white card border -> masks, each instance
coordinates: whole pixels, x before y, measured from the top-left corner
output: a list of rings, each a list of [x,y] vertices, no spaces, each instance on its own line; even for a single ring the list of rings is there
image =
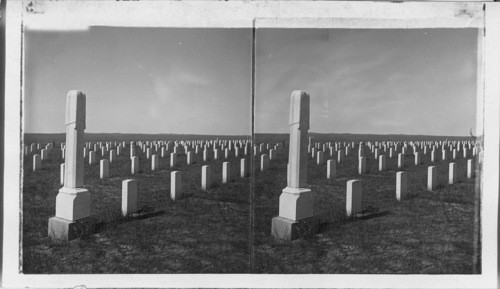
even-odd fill
[[[35,1],[34,12],[26,12],[25,2],[10,0],[7,4],[6,49],[5,147],[4,190],[4,237],[2,282],[4,287],[57,288],[78,286],[127,288],[136,287],[215,287],[254,288],[276,287],[415,288],[496,288],[497,274],[497,229],[499,160],[500,60],[500,3],[469,3],[441,2],[423,3],[353,2],[263,1],[253,2],[143,1],[135,2],[87,1],[53,2]],[[85,29],[90,25],[116,26],[219,27],[252,27],[255,18],[258,27],[403,28],[445,27],[456,28],[475,27],[481,29],[485,25],[483,60],[484,66],[484,100],[477,96],[484,105],[478,109],[478,136],[484,128],[484,150],[482,187],[482,275],[340,275],[318,274],[288,275],[258,274],[175,274],[151,275],[103,274],[27,275],[19,274],[19,222],[21,215],[19,210],[20,166],[21,153],[20,144],[21,103],[18,98],[23,92],[21,81],[23,60],[22,55],[22,26],[27,25],[34,29]],[[486,12],[483,18],[483,6]]]

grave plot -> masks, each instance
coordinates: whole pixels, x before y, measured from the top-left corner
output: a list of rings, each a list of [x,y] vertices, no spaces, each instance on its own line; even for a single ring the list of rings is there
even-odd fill
[[[475,185],[473,164],[478,145],[472,140],[454,141],[398,140],[353,142],[341,139],[325,139],[314,142],[310,137],[307,149],[303,142],[294,142],[293,125],[301,123],[302,119],[291,122],[290,144],[269,167],[273,174],[255,172],[256,180],[254,195],[256,225],[255,238],[255,272],[292,273],[337,273],[472,274],[475,255],[474,240],[475,225],[474,220]],[[282,210],[294,208],[283,196],[295,180],[301,180],[300,187],[312,192],[313,206],[308,208],[309,215],[301,218]],[[317,163],[317,150],[327,151],[333,148],[327,157],[336,162],[336,175],[329,177],[329,166]],[[451,160],[442,156],[460,147],[474,150],[473,154],[464,153],[465,158],[456,155]],[[290,166],[299,160],[303,178],[295,178]],[[441,154],[439,159],[431,159],[430,147]],[[432,171],[432,188],[428,187],[429,171]],[[300,192],[294,195],[294,200],[301,200]],[[290,113],[292,120],[295,113],[293,104]],[[296,110],[300,111],[304,105],[297,103]],[[302,139],[307,137],[307,131],[302,130]],[[257,140],[266,143],[266,135]],[[290,102],[295,104],[295,91]],[[295,201],[303,207],[307,202]],[[286,150],[294,150],[289,155]],[[392,153],[392,158],[384,156]],[[287,225],[277,224],[277,220]],[[307,156],[303,161],[302,154]]]
[[[88,273],[111,272],[142,272],[146,273],[193,272],[247,272],[246,264],[248,257],[248,200],[250,179],[235,174],[226,183],[222,183],[223,162],[230,163],[232,168],[239,169],[240,157],[203,162],[200,153],[193,164],[187,165],[185,155],[179,155],[177,164],[171,169],[168,158],[159,158],[159,168],[153,171],[145,153],[137,153],[140,160],[139,172],[132,175],[130,158],[127,150],[109,165],[109,175],[101,179],[99,161],[103,160],[100,155],[96,164],[84,163],[84,187],[91,193],[90,214],[97,222],[96,233],[82,232],[82,236],[70,242],[54,240],[47,236],[47,220],[55,213],[57,192],[60,187],[60,153],[53,150],[40,171],[24,173],[24,213],[23,226],[24,240],[23,244],[25,272],[50,272],[54,273],[75,272]],[[121,183],[126,180],[134,180],[137,185],[136,198],[136,212],[126,218],[122,216],[123,192]],[[205,190],[201,188],[202,165],[209,165],[213,168],[212,185]],[[182,172],[181,190],[172,200],[172,172]],[[25,160],[26,166],[32,160]]]
[[[306,93],[294,93],[298,107],[291,123],[291,134],[282,138],[258,136],[254,144],[245,139],[219,140],[207,136],[206,140],[186,140],[96,141],[80,143],[78,139],[73,143],[61,139],[45,144],[36,142],[25,147],[24,172],[23,267],[26,273],[105,272],[176,273],[212,272],[337,273],[471,273],[473,255],[475,165],[478,146],[472,141],[391,140],[354,142],[347,139],[315,139],[307,134]],[[75,202],[63,206],[57,203],[58,195],[69,188],[90,195],[89,208]],[[255,228],[253,235],[254,256],[252,268],[248,264],[250,249],[249,221],[251,202],[254,206]],[[69,119],[70,134],[84,125]],[[81,148],[83,158],[79,158],[73,147]],[[75,231],[69,230],[75,220],[79,225]],[[455,151],[454,156],[446,159],[447,151]],[[460,147],[463,154],[455,153]]]
[[[85,96],[80,92],[69,92],[67,106],[70,118],[75,116],[77,121],[67,117],[68,128],[66,140],[59,139],[51,143],[43,160],[37,161],[38,170],[26,170],[23,177],[23,273],[180,273],[212,272],[216,273],[247,272],[248,251],[249,178],[235,173],[231,175],[227,174],[229,168],[240,169],[241,160],[248,157],[243,153],[238,158],[234,154],[235,146],[244,149],[248,140],[242,139],[220,140],[207,138],[203,141],[182,140],[166,141],[159,140],[126,142],[122,140],[87,142],[82,139],[85,117]],[[211,167],[211,178],[207,186],[201,187],[203,165]],[[24,166],[33,166],[31,155],[38,151],[29,151],[24,159]],[[61,199],[60,194],[67,194],[75,199],[66,205],[67,197]],[[217,155],[217,149],[227,149],[227,155]],[[205,162],[200,147],[205,147]],[[192,156],[189,165],[187,159],[188,153]],[[134,162],[138,170],[132,170]],[[180,173],[182,177],[171,178]],[[84,194],[86,198],[81,198],[78,194]]]

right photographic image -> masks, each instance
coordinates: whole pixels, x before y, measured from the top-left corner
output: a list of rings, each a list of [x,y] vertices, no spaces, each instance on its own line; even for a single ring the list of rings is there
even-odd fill
[[[481,195],[479,182],[482,158],[481,106],[478,95],[480,51],[478,29],[340,29],[312,28],[256,28],[254,44],[254,162],[255,170],[253,190],[254,233],[253,252],[255,273],[300,274],[481,274]]]

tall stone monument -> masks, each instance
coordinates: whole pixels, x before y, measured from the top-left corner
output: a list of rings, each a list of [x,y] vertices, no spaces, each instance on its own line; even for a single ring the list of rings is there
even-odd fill
[[[81,231],[83,222],[76,222],[90,217],[90,193],[83,187],[84,165],[83,151],[86,108],[86,96],[82,91],[72,90],[67,93],[65,122],[66,134],[65,181],[56,198],[56,216],[49,219],[48,230],[48,235],[52,238],[69,240],[78,238]]]
[[[279,204],[279,216],[272,219],[272,235],[277,238],[291,240],[301,238],[300,233],[307,221],[312,219],[314,211],[314,203],[312,191],[307,188],[307,162],[308,154],[307,149],[308,141],[309,117],[310,97],[305,91],[293,91],[291,96],[289,122],[290,132],[288,169],[287,187],[281,192]]]

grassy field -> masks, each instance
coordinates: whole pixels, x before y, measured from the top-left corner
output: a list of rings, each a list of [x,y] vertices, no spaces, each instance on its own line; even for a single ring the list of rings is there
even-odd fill
[[[141,173],[133,176],[130,171],[129,150],[124,150],[124,155],[118,157],[118,161],[110,164],[110,178],[99,179],[99,165],[85,165],[85,186],[91,194],[91,214],[111,223],[104,231],[86,238],[69,242],[51,241],[47,236],[48,219],[55,214],[55,202],[59,187],[59,167],[62,162],[60,149],[56,148],[50,154],[49,160],[43,163],[41,171],[31,172],[31,158],[25,159],[23,202],[23,273],[177,273],[182,272],[205,273],[225,273],[248,272],[248,218],[250,178],[246,178],[221,186],[222,160],[210,161],[215,172],[215,186],[208,191],[201,190],[201,165],[200,158],[191,166],[186,165],[186,157],[183,153],[177,157],[177,167],[170,169],[168,158],[160,159],[160,171],[151,171],[151,165],[141,150],[137,149],[140,160]],[[121,212],[121,182],[126,179],[136,179],[138,183],[138,208],[144,212],[156,212],[157,216],[146,219],[112,222]],[[170,199],[170,173],[174,170],[183,171],[182,184],[185,194],[175,202]],[[233,158],[229,162],[234,169],[239,168],[239,159]]]
[[[337,179],[326,180],[326,165],[318,166],[310,159],[308,166],[308,183],[314,194],[316,214],[324,214],[327,220],[320,233],[291,242],[274,240],[271,236],[271,219],[278,215],[279,196],[286,183],[287,148],[278,151],[276,160],[271,161],[267,172],[253,171],[254,178],[239,178],[239,159],[230,158],[234,182],[221,185],[222,160],[209,161],[215,170],[216,185],[207,191],[200,190],[202,161],[199,153],[194,165],[186,165],[186,156],[181,154],[174,169],[168,168],[169,158],[160,158],[160,170],[153,172],[149,161],[139,148],[141,174],[130,174],[129,148],[125,149],[117,161],[110,164],[110,178],[99,179],[99,165],[85,165],[85,187],[91,192],[91,213],[107,225],[98,233],[70,242],[54,241],[47,237],[47,220],[55,214],[55,201],[59,188],[59,167],[62,162],[58,141],[48,161],[42,161],[42,171],[32,172],[32,155],[25,157],[23,183],[22,263],[24,274],[51,273],[382,273],[473,274],[474,199],[475,181],[466,179],[466,159],[457,159],[459,184],[447,185],[448,161],[438,161],[439,182],[438,189],[433,192],[426,190],[427,166],[431,164],[429,154],[423,156],[423,165],[415,167],[412,154],[407,153],[405,171],[409,172],[409,197],[399,203],[395,197],[395,174],[397,170],[397,158],[387,159],[387,171],[378,173],[378,163],[368,154],[368,174],[357,176],[357,150],[352,150],[350,155],[337,165]],[[123,219],[119,217],[121,209],[121,181],[130,178],[138,180],[138,203],[141,212],[151,216],[141,219]],[[363,219],[346,219],[345,214],[345,199],[346,181],[360,178],[363,182],[363,208],[373,215]],[[182,171],[183,198],[174,201],[170,200],[170,173],[173,169]],[[265,137],[258,141],[281,142],[283,137]],[[259,161],[258,155],[254,165],[258,169]],[[251,203],[256,210],[250,214]],[[253,214],[254,218],[253,227],[250,221]]]

